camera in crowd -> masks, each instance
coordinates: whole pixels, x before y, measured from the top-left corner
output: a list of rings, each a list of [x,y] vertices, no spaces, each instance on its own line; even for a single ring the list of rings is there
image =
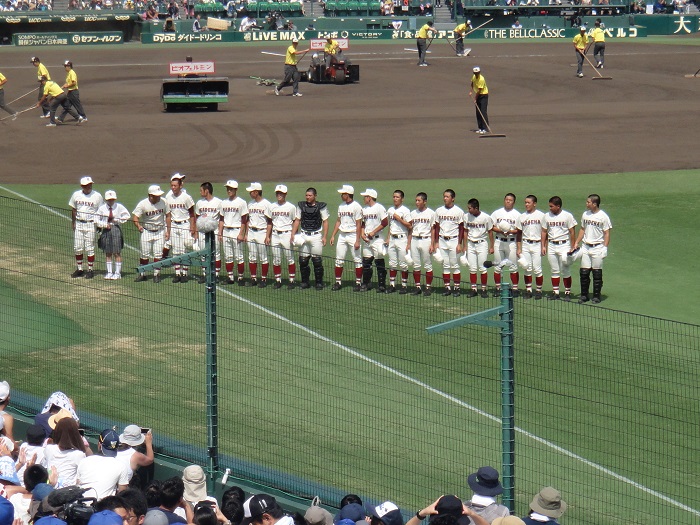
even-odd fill
[[[82,496],[86,491],[91,489],[84,489],[78,486],[71,486],[54,490],[42,500],[36,513],[35,518],[54,515],[63,520],[69,525],[86,525],[94,512],[93,505],[97,498]]]

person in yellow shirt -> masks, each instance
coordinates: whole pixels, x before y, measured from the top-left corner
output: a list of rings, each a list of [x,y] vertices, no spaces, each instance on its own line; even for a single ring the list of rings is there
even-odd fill
[[[50,113],[49,115],[50,121],[45,127],[55,127],[57,124],[55,117],[56,110],[60,104],[64,109],[80,123],[79,117],[76,111],[68,102],[66,93],[63,90],[56,82],[48,80],[44,75],[39,81],[41,84],[41,89],[43,93],[42,98],[37,102],[36,107],[40,107],[44,104],[50,104]]]
[[[337,41],[329,37],[328,36],[324,49],[325,63],[327,68],[337,61],[336,56],[335,56],[340,48],[340,47]]]
[[[298,86],[300,74],[297,69],[297,64],[300,59],[299,55],[304,55],[311,49],[298,50],[298,39],[294,38],[291,45],[287,49],[285,58],[284,77],[283,81],[275,87],[275,95],[281,95],[280,90],[285,87],[291,85],[293,88],[293,96],[300,97],[303,95],[298,90]]]
[[[17,114],[15,110],[13,110],[10,106],[5,104],[4,99],[4,86],[7,81],[6,77],[0,72],[0,109],[2,109],[13,116],[13,120],[17,119]]]
[[[87,121],[83,107],[80,100],[78,86],[78,78],[71,61],[64,61],[64,67],[67,74],[65,83],[62,87],[63,89],[67,89],[67,97],[68,105],[74,107],[78,115],[78,123],[80,124]],[[63,112],[58,119],[62,124],[65,117],[68,112],[64,106]]]
[[[582,26],[578,35],[575,36],[573,40],[573,44],[576,51],[577,61],[577,73],[576,73],[579,78],[583,78],[583,69],[584,55],[586,47],[588,43],[588,39],[586,33],[586,28]]]
[[[471,88],[469,92],[470,97],[474,96],[474,100],[476,107],[477,130],[476,131],[477,134],[485,134],[490,131],[489,126],[487,110],[488,106],[488,93],[489,93],[484,76],[481,75],[480,66],[473,67],[473,75],[471,81]]]
[[[38,57],[31,57],[30,61],[37,69],[38,81],[40,82],[42,77],[46,77],[50,82],[51,78],[47,68],[43,65]],[[50,107],[48,103],[41,106],[42,112],[41,118],[49,118],[50,114]],[[43,89],[40,87],[37,100],[41,100],[43,96]]]
[[[418,66],[425,67],[429,65],[425,60],[426,55],[428,46],[427,40],[429,35],[434,35],[438,32],[433,26],[433,21],[429,21],[421,27],[418,32],[417,39],[417,47],[419,56],[418,61]]]
[[[456,56],[468,56],[464,51],[464,38],[472,27],[471,23],[468,19],[467,21],[456,26],[454,30],[455,38]]]
[[[595,23],[595,27],[591,33],[591,37],[594,43],[594,52],[593,56],[596,63],[596,67],[601,69],[604,68],[605,40],[605,33],[599,18]],[[599,58],[597,58],[599,54]]]

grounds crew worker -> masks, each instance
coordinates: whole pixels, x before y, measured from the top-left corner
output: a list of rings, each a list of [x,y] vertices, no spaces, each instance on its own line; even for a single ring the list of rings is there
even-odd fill
[[[583,69],[584,55],[588,40],[585,27],[580,27],[580,33],[574,37],[573,42],[576,51],[577,61],[577,76],[582,79],[583,75]]]
[[[433,21],[429,21],[424,25],[422,26],[418,32],[417,41],[417,47],[419,56],[418,59],[418,66],[425,67],[429,65],[425,60],[428,46],[427,41],[428,35],[429,33],[433,35],[438,32],[433,26]]]
[[[475,97],[474,100],[476,107],[477,130],[476,131],[477,134],[486,134],[488,131],[488,115],[487,111],[488,105],[488,88],[485,79],[481,74],[479,65],[473,68],[473,75],[471,81],[471,88],[468,95],[471,97],[473,92]]]
[[[37,103],[35,107],[42,107],[50,101],[49,117],[51,121],[45,126],[50,127],[56,127],[55,113],[59,105],[63,106],[64,111],[71,115],[74,119],[78,120],[78,125],[82,122],[78,114],[68,101],[67,96],[61,87],[56,82],[48,80],[43,76],[39,81],[41,84],[41,91],[43,94]]]
[[[324,47],[325,63],[327,68],[331,66],[337,60],[335,56],[340,48],[340,47],[337,41],[329,37],[328,36],[327,41]]]
[[[40,82],[43,76],[50,81],[51,77],[46,67],[43,65],[38,57],[32,57],[30,60],[33,65],[37,68],[38,81]],[[42,110],[42,114],[40,118],[49,118],[50,114],[50,107],[48,102],[44,102],[41,106]],[[43,84],[39,89],[37,100],[41,100],[43,96]]]
[[[280,90],[287,86],[293,86],[293,96],[301,97],[303,95],[298,92],[299,74],[297,68],[297,64],[300,59],[298,55],[303,55],[308,52],[310,48],[303,50],[298,50],[298,39],[294,38],[291,45],[287,48],[285,60],[284,75],[283,81],[275,87],[275,95],[280,95]]]
[[[604,68],[605,41],[605,34],[604,30],[601,26],[601,22],[599,18],[595,23],[595,27],[591,33],[591,37],[594,43],[594,52],[593,56],[596,63],[596,67],[602,69]],[[598,55],[601,57],[598,59]]]
[[[2,109],[8,113],[13,116],[13,120],[17,119],[17,114],[15,110],[13,110],[10,106],[5,104],[4,99],[4,85],[7,81],[6,77],[0,72],[0,109]],[[10,117],[5,117],[8,118]]]
[[[67,73],[66,80],[62,88],[67,90],[67,97],[68,101],[75,109],[79,116],[78,123],[82,123],[87,121],[84,110],[80,101],[78,86],[78,78],[73,68],[72,62],[68,60],[64,62],[64,67]],[[58,120],[62,122],[68,112],[64,109]]]
[[[464,38],[472,26],[470,20],[465,21],[467,22],[462,23],[455,27],[454,31],[455,35],[456,56],[467,56],[464,52]]]

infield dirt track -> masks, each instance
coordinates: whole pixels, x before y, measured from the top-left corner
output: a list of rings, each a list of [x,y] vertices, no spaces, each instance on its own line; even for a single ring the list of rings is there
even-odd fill
[[[592,80],[593,68],[585,67],[585,79],[575,78],[574,54],[571,42],[527,43],[470,42],[473,57],[455,58],[445,42],[432,44],[428,68],[417,68],[413,43],[352,45],[348,56],[361,67],[361,83],[340,86],[300,83],[303,98],[291,97],[291,87],[275,98],[270,87],[258,86],[249,76],[282,79],[283,57],[264,54],[260,51],[285,53],[286,43],[242,47],[149,47],[134,43],[112,48],[15,48],[3,51],[0,69],[8,79],[5,98],[8,102],[36,86],[36,70],[29,62],[30,55],[38,55],[58,82],[65,78],[62,60],[71,59],[79,76],[80,95],[90,122],[47,129],[38,109],[22,114],[17,121],[0,122],[3,150],[1,183],[74,183],[82,173],[100,177],[101,182],[159,182],[177,170],[199,180],[286,181],[415,179],[596,173],[698,168],[697,138],[700,79],[683,78],[700,67],[698,47],[609,41],[604,72],[614,80]],[[164,112],[159,97],[161,80],[167,77],[168,61],[182,61],[186,55],[216,62],[217,74],[230,78],[230,101],[217,112]],[[480,138],[475,133],[474,107],[467,96],[472,66],[480,65],[490,91],[489,114],[493,132],[506,134],[507,138]],[[14,105],[22,110],[37,100],[33,93]],[[299,69],[308,67],[308,55]]]

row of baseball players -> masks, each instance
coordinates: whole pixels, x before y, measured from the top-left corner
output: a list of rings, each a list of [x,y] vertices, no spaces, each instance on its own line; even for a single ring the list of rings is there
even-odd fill
[[[524,270],[525,298],[541,298],[543,282],[542,257],[546,255],[551,267],[552,299],[560,298],[560,283],[564,281],[563,300],[571,299],[571,262],[580,257],[581,302],[588,301],[591,275],[593,279],[593,302],[601,302],[602,266],[610,239],[611,220],[599,207],[601,198],[595,194],[588,197],[579,232],[575,238],[576,219],[564,209],[560,197],[550,198],[548,214],[538,210],[536,195],[526,196],[524,214],[515,209],[516,195],[506,194],[503,206],[490,215],[480,210],[478,199],[469,199],[467,213],[455,204],[455,192],[450,189],[443,191],[443,205],[434,210],[428,207],[427,196],[423,191],[415,196],[416,208],[412,211],[404,206],[404,191],[396,190],[392,195],[393,204],[388,210],[377,201],[377,192],[371,188],[361,193],[365,207],[355,201],[353,186],[345,185],[338,190],[341,199],[330,241],[336,248],[334,291],[341,289],[344,260],[350,252],[355,268],[355,291],[365,291],[371,288],[374,264],[378,277],[377,292],[408,294],[408,271],[412,268],[415,286],[411,295],[432,294],[433,258],[443,266],[444,295],[460,295],[460,263],[470,269],[470,296],[487,295],[487,257],[494,253],[494,294],[500,294],[502,271],[508,271],[515,296],[520,294],[518,265]],[[151,256],[156,261],[168,256],[184,254],[198,237],[196,217],[209,218],[217,223],[216,264],[217,275],[221,268],[220,249],[222,244],[228,284],[266,286],[269,268],[267,246],[271,246],[275,287],[282,287],[282,258],[287,264],[290,289],[296,285],[296,266],[293,247],[298,249],[302,288],[308,288],[312,265],[317,289],[323,289],[322,249],[327,244],[329,212],[326,203],[318,201],[315,188],[307,189],[304,201],[294,204],[287,201],[287,187],[276,185],[274,204],[264,198],[261,183],[253,183],[246,189],[252,199],[247,203],[238,195],[238,182],[231,180],[224,183],[228,196],[224,201],[214,196],[210,182],[200,185],[201,199],[195,203],[183,187],[184,175],[176,174],[171,177],[171,189],[165,197],[158,186],[150,186],[148,198],[141,201],[133,213],[133,222],[141,233],[141,264],[146,264]],[[185,282],[188,277],[188,268],[175,264],[175,282]],[[249,282],[245,281],[244,242],[248,245]],[[73,209],[86,194],[84,185],[71,200]],[[79,248],[76,234],[77,273],[82,271],[82,252]],[[105,212],[93,210],[99,227]],[[122,223],[130,218],[125,208],[121,214]],[[159,270],[154,270],[154,281],[160,281]],[[88,276],[92,270],[88,252]],[[386,260],[389,255],[388,288]],[[146,280],[145,275],[139,274],[137,281]]]

